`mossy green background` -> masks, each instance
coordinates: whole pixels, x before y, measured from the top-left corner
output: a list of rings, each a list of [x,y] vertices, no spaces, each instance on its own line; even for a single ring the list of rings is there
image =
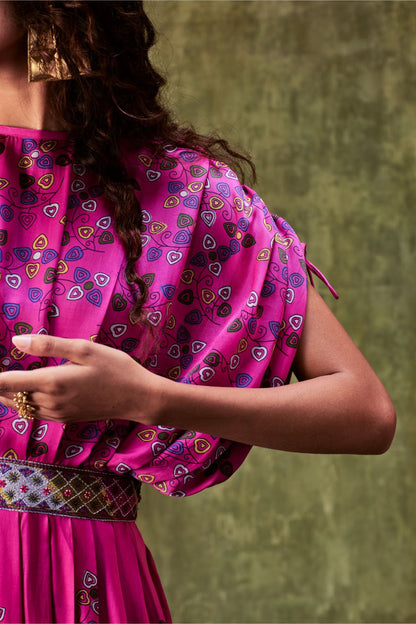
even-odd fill
[[[324,271],[341,296],[335,303],[320,285],[319,289],[388,388],[398,411],[398,430],[390,452],[381,456],[315,456],[254,449],[239,472],[227,483],[185,500],[168,499],[146,487],[140,511],[139,525],[155,557],[175,622],[416,622],[415,457],[415,349],[416,67],[416,2],[374,2],[152,1],[145,4],[161,35],[153,59],[171,81],[166,96],[180,120],[194,123],[200,131],[217,130],[233,142],[250,149],[259,172],[257,188],[271,210],[285,216],[308,244],[309,258]]]

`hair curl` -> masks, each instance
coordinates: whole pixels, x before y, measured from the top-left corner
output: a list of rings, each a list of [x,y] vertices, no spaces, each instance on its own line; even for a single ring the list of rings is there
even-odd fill
[[[32,0],[13,3],[15,17],[24,28],[31,27],[37,34],[37,44],[31,51],[33,58],[47,67],[57,53],[66,63],[72,76],[71,80],[48,83],[48,101],[53,117],[70,131],[75,141],[74,156],[78,162],[95,171],[105,195],[113,202],[115,229],[125,248],[127,260],[125,272],[128,283],[136,285],[135,300],[130,316],[133,322],[145,321],[141,311],[147,296],[147,286],[136,271],[136,263],[142,252],[141,234],[142,216],[139,201],[134,191],[139,189],[138,182],[129,178],[123,164],[120,145],[126,138],[135,142],[138,147],[152,148],[156,154],[167,144],[188,147],[213,158],[225,160],[244,178],[244,166],[248,165],[255,178],[254,167],[249,157],[233,150],[227,141],[214,134],[206,136],[197,133],[192,126],[179,126],[161,101],[160,92],[166,81],[154,68],[149,59],[149,51],[155,42],[155,29],[144,11],[142,1],[110,1],[100,2],[85,0],[52,1]],[[81,75],[79,68],[88,68]],[[56,49],[50,34],[54,34]]]

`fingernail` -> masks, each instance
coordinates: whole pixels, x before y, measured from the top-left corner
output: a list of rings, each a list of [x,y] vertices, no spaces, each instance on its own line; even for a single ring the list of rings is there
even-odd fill
[[[29,348],[30,348],[31,341],[31,337],[27,335],[20,335],[16,336],[13,336],[12,339],[13,344],[19,349],[23,351],[24,351]]]

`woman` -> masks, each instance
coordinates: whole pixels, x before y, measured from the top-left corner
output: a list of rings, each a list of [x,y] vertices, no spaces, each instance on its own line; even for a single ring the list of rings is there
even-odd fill
[[[2,556],[0,592],[0,621],[9,622],[148,622],[169,621],[169,613],[152,560],[134,524],[137,495],[134,483],[146,482],[163,493],[182,497],[227,479],[242,462],[252,444],[278,449],[307,452],[381,453],[388,448],[394,432],[395,413],[384,387],[312,287],[307,287],[306,270],[317,271],[305,260],[304,247],[284,219],[271,217],[262,202],[221,159],[236,167],[248,160],[232,151],[226,143],[176,126],[157,99],[163,81],[150,65],[147,54],[154,40],[153,28],[137,2],[1,2],[0,77],[4,91],[0,107],[1,274],[1,366],[0,492]],[[293,369],[300,383],[285,386]]]

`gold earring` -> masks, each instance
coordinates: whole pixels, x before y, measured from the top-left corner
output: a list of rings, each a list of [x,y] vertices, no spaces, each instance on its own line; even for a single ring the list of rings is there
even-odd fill
[[[54,81],[67,80],[73,78],[65,61],[60,57],[56,49],[56,39],[55,34],[52,29],[48,35],[43,34],[43,39],[47,48],[55,49],[55,53],[53,59],[48,62],[43,60],[39,61],[34,59],[32,55],[34,50],[38,49],[39,36],[35,29],[29,26],[28,29],[27,48],[28,56],[28,82],[49,81]],[[80,75],[84,75],[90,71],[90,66],[87,60],[84,60],[79,70]]]

